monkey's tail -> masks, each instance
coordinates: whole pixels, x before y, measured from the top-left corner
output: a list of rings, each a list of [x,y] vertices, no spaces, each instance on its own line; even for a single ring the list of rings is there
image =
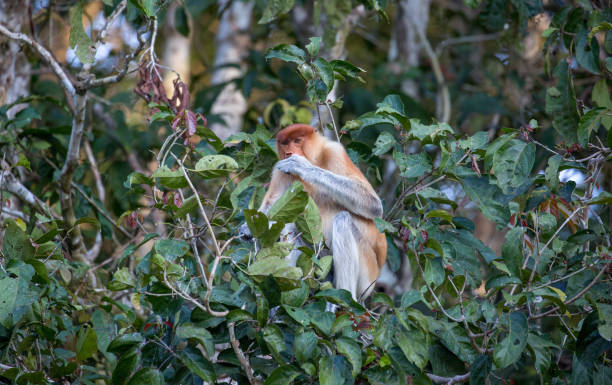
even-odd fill
[[[334,267],[334,284],[337,289],[344,289],[349,291],[356,301],[358,295],[357,290],[359,278],[359,253],[355,236],[355,230],[351,216],[347,211],[342,211],[335,216],[333,221],[332,248]]]

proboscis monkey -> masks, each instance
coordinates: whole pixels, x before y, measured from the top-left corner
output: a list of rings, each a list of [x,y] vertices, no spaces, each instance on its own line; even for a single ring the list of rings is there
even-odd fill
[[[335,288],[348,290],[355,300],[366,298],[372,290],[375,282],[386,259],[387,243],[385,235],[377,230],[373,219],[382,215],[383,210],[381,202],[370,183],[350,159],[342,144],[328,140],[317,132],[313,127],[305,124],[294,124],[279,131],[276,138],[278,154],[281,159],[274,167],[270,184],[259,211],[266,213],[274,203],[295,180],[299,180],[317,205],[321,215],[323,235],[326,243],[331,249],[333,255]]]

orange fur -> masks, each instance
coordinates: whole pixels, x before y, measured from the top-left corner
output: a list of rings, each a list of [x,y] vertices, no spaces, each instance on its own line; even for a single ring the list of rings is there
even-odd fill
[[[282,129],[277,135],[277,148],[280,159],[285,159],[294,154],[303,156],[313,165],[330,171],[335,174],[350,178],[358,182],[368,191],[375,195],[374,189],[360,170],[350,159],[344,147],[339,143],[330,141],[318,133],[313,127],[303,124],[295,124]],[[385,235],[379,232],[372,219],[367,218],[351,213],[352,220],[359,233],[357,239],[360,262],[360,270],[367,276],[354,277],[358,280],[367,280],[370,284],[376,280],[386,259],[387,249],[387,243]],[[324,236],[327,244],[331,247],[332,227],[333,218],[340,212],[350,210],[330,201],[319,193],[316,184],[310,184],[302,181],[306,190],[318,206],[321,216]],[[294,176],[285,174],[274,169],[270,186],[264,198],[263,207],[269,207],[283,192],[292,181],[300,179]]]

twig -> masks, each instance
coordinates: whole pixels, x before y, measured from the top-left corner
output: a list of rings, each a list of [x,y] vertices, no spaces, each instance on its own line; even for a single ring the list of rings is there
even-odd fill
[[[0,172],[0,190],[5,190],[11,193],[34,208],[41,213],[55,219],[61,219],[61,217],[50,208],[25,186],[9,171]]]
[[[205,287],[209,287],[203,264],[197,246],[197,242],[195,234],[194,229],[193,223],[192,223],[190,214],[186,214],[186,219],[188,223],[188,232],[190,236],[190,243],[193,250],[196,263],[202,282]],[[185,201],[184,195],[181,188],[179,189],[179,193],[183,202]],[[199,196],[196,196],[196,199],[199,199]]]
[[[425,51],[431,62],[435,77],[438,84],[442,100],[442,111],[437,114],[438,120],[444,123],[448,123],[451,115],[451,110],[450,93],[445,81],[438,58],[427,38],[422,30],[411,24],[414,31],[418,36],[425,50]],[[411,10],[406,9],[409,15]]]
[[[33,48],[51,67],[53,71],[60,80],[63,87],[69,96],[74,99],[76,95],[76,91],[74,86],[67,74],[55,58],[52,53],[39,43],[23,33],[18,33],[10,31],[7,27],[0,23],[0,33],[14,40],[16,40],[26,44]]]
[[[461,375],[457,375],[453,377],[443,377],[439,376],[429,373],[425,373],[431,381],[435,382],[436,383],[446,385],[450,385],[467,382],[470,378],[470,372]]]
[[[235,333],[235,323],[233,322],[228,323],[228,327],[230,342],[237,357],[242,367],[245,372],[249,382],[252,385],[256,385],[260,384],[260,381],[256,380],[254,376],[253,371],[251,367],[248,359],[242,351],[239,346],[239,342],[236,338]]]
[[[456,318],[447,313],[436,294],[435,294],[433,290],[427,282],[424,272],[419,261],[418,260],[418,255],[416,255],[416,251],[415,250],[416,261],[427,288],[430,293],[434,299],[440,309],[441,312],[448,318],[455,322],[460,323],[458,322],[463,322],[464,318],[464,315],[460,318]]]
[[[568,300],[563,303],[564,307],[565,306],[569,305],[577,300],[581,297],[595,285],[599,279],[607,270],[610,265],[610,262],[603,267],[590,283],[579,292],[575,296]],[[529,317],[531,319],[537,319],[542,318],[551,314],[559,310],[560,308],[559,306],[555,306],[554,308],[542,313],[534,315]]]
[[[106,20],[106,22],[103,28],[100,32],[97,37],[96,42],[103,41],[106,39],[109,28],[114,22],[116,18],[120,15],[127,6],[127,0],[122,0],[116,7],[111,14]]]
[[[338,142],[340,142],[340,140],[337,128],[333,114],[332,110],[327,100],[325,103],[325,105],[327,108],[330,115],[330,119],[332,123],[336,137]]]
[[[212,291],[212,287],[219,262],[222,257],[222,252],[215,235],[214,230],[210,222],[199,197],[199,195],[187,173],[187,172],[181,160],[173,154],[172,154],[179,166],[190,187],[196,198],[202,216],[210,233],[216,253],[212,268],[210,269],[210,273],[207,284],[207,291],[205,297],[205,304],[207,312],[213,316],[218,317],[223,317],[229,313],[228,311],[217,312],[210,308],[210,298]]]
[[[439,57],[444,49],[450,46],[454,45],[463,44],[467,44],[481,42],[497,39],[500,35],[499,33],[493,33],[491,34],[482,34],[469,36],[465,36],[454,38],[445,39],[437,45],[435,51],[437,56]]]
[[[555,232],[547,242],[542,248],[539,253],[541,255],[542,253],[549,245],[555,238],[558,234],[577,212],[583,208],[584,207],[578,207],[570,214],[562,224]]]

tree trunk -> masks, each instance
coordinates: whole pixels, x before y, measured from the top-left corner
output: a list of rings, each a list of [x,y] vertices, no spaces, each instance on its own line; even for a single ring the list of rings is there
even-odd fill
[[[394,72],[399,73],[403,72],[412,67],[418,66],[421,47],[422,47],[417,30],[422,32],[425,36],[429,16],[430,0],[402,0],[398,3],[397,12],[393,24],[392,33],[388,55],[388,61],[395,67]],[[418,97],[418,87],[415,81],[411,79],[404,79],[401,84],[401,88],[402,92],[412,97]]]
[[[165,18],[164,33],[165,37],[162,61],[164,65],[173,70],[171,71],[166,71],[163,80],[164,87],[168,96],[172,96],[174,92],[173,81],[179,76],[184,83],[189,85],[191,70],[190,64],[191,42],[191,27],[189,36],[185,36],[176,29],[175,20],[175,15],[178,5],[174,1],[169,7],[167,11],[167,17]]]
[[[243,116],[247,109],[247,102],[240,89],[231,81],[244,75],[244,68],[242,64],[247,55],[250,44],[250,39],[248,33],[251,23],[252,10],[254,2],[233,1],[228,7],[227,0],[221,0],[218,7],[224,11],[220,21],[216,37],[216,53],[214,63],[214,70],[211,83],[215,85],[227,83],[215,101],[211,109],[211,113],[220,116],[225,123],[213,123],[210,128],[223,140],[240,131],[243,123]],[[230,64],[237,65],[239,67],[229,66]]]
[[[12,103],[20,98],[29,94],[30,74],[30,65],[22,51],[19,43],[5,38],[0,38],[0,49],[1,53],[0,58],[0,105]],[[27,17],[27,7],[22,2],[7,0],[0,0],[0,22],[9,28],[10,30],[19,32],[26,23]],[[8,111],[9,117],[10,118],[23,107],[15,106]]]

